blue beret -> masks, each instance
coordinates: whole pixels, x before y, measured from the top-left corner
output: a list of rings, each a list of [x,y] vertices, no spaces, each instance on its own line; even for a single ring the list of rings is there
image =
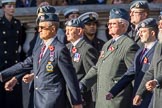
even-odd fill
[[[114,19],[121,18],[126,20],[129,21],[129,15],[127,11],[121,8],[113,8],[115,9],[111,9],[109,15],[109,19]]]
[[[55,13],[56,12],[56,8],[55,10],[54,6],[46,5],[48,6],[42,6],[37,9],[37,15],[40,13]]]
[[[131,4],[130,9],[134,8],[141,9],[149,10],[148,2],[147,1],[143,1],[142,0],[138,1],[133,1]]]
[[[84,24],[90,22],[97,22],[98,18],[98,14],[95,12],[87,12],[83,14],[78,17]]]
[[[65,24],[66,26],[79,27],[83,28],[83,24],[81,20],[77,18],[73,19],[72,19],[66,22]]]
[[[71,14],[76,13],[80,14],[79,13],[79,9],[70,7],[71,8],[65,8],[63,11],[64,16],[67,17]]]
[[[138,28],[136,29],[145,28],[158,28],[158,23],[157,25],[156,19],[152,18],[148,18],[142,21],[138,24]]]
[[[52,21],[59,22],[59,18],[56,14],[46,13],[42,15],[40,15],[36,20],[37,25],[39,22],[49,21]]]

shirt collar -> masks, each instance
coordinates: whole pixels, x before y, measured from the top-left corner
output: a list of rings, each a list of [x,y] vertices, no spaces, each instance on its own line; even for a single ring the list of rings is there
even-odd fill
[[[74,42],[72,42],[73,46],[76,46],[78,42],[82,39],[83,39],[83,36],[81,37]]]

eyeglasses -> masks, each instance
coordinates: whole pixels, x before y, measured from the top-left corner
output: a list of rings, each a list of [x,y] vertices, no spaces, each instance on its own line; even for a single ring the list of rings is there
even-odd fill
[[[131,14],[139,14],[143,13],[143,11],[130,11]]]
[[[54,25],[49,25],[51,26],[46,27],[48,26],[38,26],[38,29],[43,30],[50,30],[48,29]]]
[[[107,26],[115,26],[120,24],[120,22],[107,22]]]

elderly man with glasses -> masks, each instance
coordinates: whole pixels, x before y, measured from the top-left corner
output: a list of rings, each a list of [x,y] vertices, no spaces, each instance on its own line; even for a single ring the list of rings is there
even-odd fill
[[[145,1],[134,1],[131,3],[130,10],[130,23],[131,21],[130,29],[131,29],[129,33],[128,34],[136,43],[137,41],[137,43],[140,47],[144,45],[140,42],[140,37],[138,35],[138,29],[137,31],[138,25],[139,23],[147,18],[148,18],[149,12],[149,7],[147,2]]]
[[[131,39],[126,35],[127,30],[129,23],[129,16],[126,10],[119,8],[115,8],[111,10],[110,11],[108,25],[109,33],[113,38],[104,44],[104,45],[101,51],[97,64],[90,69],[87,74],[80,82],[80,89],[83,91],[87,90],[85,89],[90,89],[97,80],[97,91],[96,108],[130,108],[131,104],[132,90],[132,86],[130,83],[114,100],[108,101],[106,99],[106,95],[113,85],[115,85],[125,72],[131,65],[134,58],[135,53],[138,49],[139,48],[137,44]]]
[[[58,41],[56,34],[58,27],[59,23],[59,19],[57,15],[55,14],[45,14],[40,16],[39,16],[37,21],[40,23],[38,24],[40,36],[40,41],[37,41],[37,42],[34,49],[33,50],[32,56],[28,57],[24,62],[21,62],[1,72],[0,79],[3,80],[16,74],[23,73],[21,72],[25,72],[29,69],[30,71],[32,66],[33,67],[34,79],[34,107],[37,108],[69,108],[70,106],[66,93],[66,84],[71,94],[71,100],[73,107],[74,108],[82,108],[81,102],[82,104],[81,97],[78,82],[75,71],[74,67],[73,67],[69,51],[65,45]]]

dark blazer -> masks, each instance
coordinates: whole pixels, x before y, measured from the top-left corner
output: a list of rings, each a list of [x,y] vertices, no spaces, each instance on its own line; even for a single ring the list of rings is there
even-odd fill
[[[54,40],[51,45],[52,46],[54,47],[54,57],[52,61],[50,61],[50,52],[49,48],[43,57],[40,64],[38,66],[38,60],[41,48],[39,44],[35,49],[35,51],[34,51],[32,56],[27,58],[23,63],[22,61],[19,65],[17,64],[16,66],[21,66],[19,67],[15,67],[9,68],[7,72],[6,70],[2,72],[2,77],[5,78],[9,76],[8,72],[9,73],[12,74],[11,71],[16,70],[18,70],[13,72],[15,73],[19,73],[20,67],[22,67],[27,69],[28,68],[32,65],[34,73],[34,106],[37,108],[65,108],[69,105],[67,105],[68,101],[66,94],[66,84],[71,94],[71,98],[72,104],[81,104],[81,99],[80,92],[78,84],[78,82],[74,68],[72,65],[70,54],[68,50],[65,45],[64,45],[57,40],[57,37],[55,37]]]
[[[118,94],[134,80],[134,85],[133,94],[133,98],[139,86],[146,71],[149,69],[152,59],[156,44],[154,44],[154,45],[147,53],[144,58],[147,57],[145,58],[147,58],[147,62],[143,61],[145,60],[143,59],[142,63],[140,63],[141,61],[140,59],[141,53],[143,49],[144,48],[140,48],[137,52],[136,54],[132,65],[122,77],[115,86],[113,86],[109,92],[113,94],[113,96],[116,96]],[[152,93],[147,93],[147,95],[146,93],[144,98],[143,96],[143,100],[140,106],[135,107],[138,108],[147,108],[150,102],[152,95]]]
[[[92,41],[90,40],[85,36],[84,35],[84,39],[89,43],[99,52],[100,52],[102,48],[105,43],[103,40],[99,39],[96,37],[94,37],[94,39]]]
[[[97,79],[97,91],[96,108],[128,108],[131,106],[131,102],[130,99],[132,95],[132,86],[131,84],[120,93],[114,100],[108,101],[105,99],[107,93],[113,85],[115,85],[117,82],[126,71],[128,67],[130,67],[134,58],[135,53],[138,49],[139,48],[137,44],[131,39],[127,36],[126,35],[122,35],[122,37],[118,39],[115,43],[111,45],[111,41],[113,40],[109,40],[103,47],[98,61],[96,65],[91,68],[88,73],[82,80],[81,82],[88,88],[92,86],[96,81]]]
[[[76,71],[77,77],[79,81],[86,75],[91,67],[95,65],[98,59],[98,55],[99,55],[98,51],[86,41],[84,40],[86,39],[82,39],[76,44],[75,48],[77,49],[76,53],[73,53],[72,50],[72,45],[73,47],[72,43],[68,43],[67,46],[70,52],[71,52],[72,62],[74,67]],[[84,101],[85,99],[86,104],[84,105],[88,108],[91,107],[92,103],[92,99],[91,90],[88,91],[82,94]],[[74,60],[77,58],[78,55],[79,59],[78,61]]]
[[[142,96],[146,91],[145,85],[147,81],[151,80],[156,79],[160,82],[160,86],[161,84],[161,77],[160,77],[162,73],[162,44],[160,43],[159,42],[156,46],[152,61],[152,62],[149,69],[145,74],[141,83],[138,89],[136,94],[139,95],[141,95]],[[161,99],[162,91],[161,87],[162,86],[158,87],[154,89],[153,102],[153,108],[161,108],[162,103],[160,102],[162,102]]]

